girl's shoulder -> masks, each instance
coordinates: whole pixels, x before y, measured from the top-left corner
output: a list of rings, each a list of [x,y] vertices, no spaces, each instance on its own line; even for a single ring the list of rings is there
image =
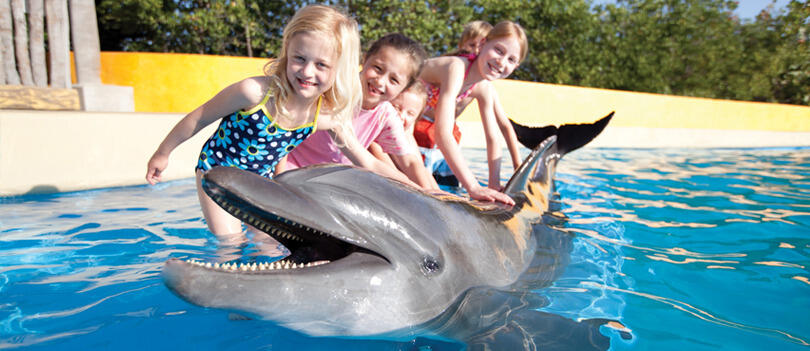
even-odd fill
[[[424,81],[435,85],[439,85],[449,79],[462,79],[469,63],[463,58],[455,56],[443,56],[432,58],[426,61],[420,78]]]
[[[242,80],[234,84],[234,87],[246,100],[248,102],[254,106],[262,102],[269,91],[270,85],[269,77],[263,76],[254,76]]]
[[[385,101],[380,103],[375,108],[375,113],[382,122],[385,122],[392,119],[396,120],[400,120],[400,123],[402,123],[398,111],[389,101]]]
[[[423,67],[430,68],[434,68],[455,66],[460,65],[465,66],[469,61],[465,58],[457,56],[438,56],[426,60]]]
[[[470,96],[474,97],[478,99],[490,99],[495,92],[494,87],[490,81],[486,80],[483,80],[477,83],[476,83],[470,95]]]

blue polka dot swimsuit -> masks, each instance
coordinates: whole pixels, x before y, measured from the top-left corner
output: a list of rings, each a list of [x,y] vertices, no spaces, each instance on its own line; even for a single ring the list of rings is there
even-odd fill
[[[209,138],[203,146],[195,169],[205,171],[209,170],[215,166],[235,167],[253,172],[268,178],[272,178],[275,167],[280,160],[310,135],[314,133],[321,106],[321,99],[318,99],[314,122],[288,130],[281,127],[277,122],[272,120],[266,110],[265,105],[270,96],[269,92],[258,105],[248,110],[237,111],[223,118],[214,134]]]

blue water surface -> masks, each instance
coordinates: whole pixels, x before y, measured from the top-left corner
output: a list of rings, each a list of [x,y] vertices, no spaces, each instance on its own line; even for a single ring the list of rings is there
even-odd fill
[[[567,219],[556,225],[573,237],[569,266],[551,286],[535,291],[549,302],[541,310],[571,319],[606,318],[619,323],[602,330],[616,350],[809,350],[810,338],[810,149],[643,150],[583,149],[566,156],[559,164],[556,181],[560,202],[554,216]],[[462,344],[439,340],[425,347],[417,341],[311,337],[261,321],[229,319],[227,312],[190,305],[169,292],[160,279],[161,266],[170,257],[216,257],[217,243],[202,221],[193,180],[179,180],[151,187],[141,186],[46,195],[0,198],[0,349],[67,350],[79,349],[314,350],[461,350]],[[464,150],[480,179],[486,179],[486,163],[484,150]],[[622,337],[614,330],[622,330],[632,337]]]

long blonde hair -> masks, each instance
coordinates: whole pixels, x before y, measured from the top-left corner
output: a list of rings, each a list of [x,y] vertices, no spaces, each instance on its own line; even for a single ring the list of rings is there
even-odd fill
[[[334,65],[335,75],[335,80],[333,84],[323,95],[323,110],[333,115],[341,126],[351,128],[351,122],[353,115],[359,108],[362,96],[361,84],[359,78],[360,56],[360,40],[357,22],[341,11],[332,7],[320,5],[309,5],[297,11],[285,28],[283,34],[282,48],[279,57],[265,65],[264,71],[271,81],[270,90],[274,97],[275,109],[280,116],[289,117],[289,112],[285,107],[287,101],[293,90],[288,79],[286,72],[288,57],[287,51],[290,40],[296,35],[304,32],[315,33],[327,40],[331,39],[334,47],[337,51],[337,61]]]
[[[520,58],[519,62],[522,62],[528,54],[528,41],[525,33],[522,27],[517,23],[510,21],[501,21],[490,30],[486,38],[489,41],[496,39],[511,37],[517,37],[520,47]]]

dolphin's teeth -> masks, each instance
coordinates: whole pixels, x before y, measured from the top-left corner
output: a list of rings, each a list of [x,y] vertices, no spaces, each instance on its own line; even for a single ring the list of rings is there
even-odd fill
[[[212,266],[213,265],[209,262],[206,262],[205,265],[206,268],[211,268]]]
[[[220,268],[220,264],[218,263],[214,263],[213,266],[214,268],[218,269]]]

